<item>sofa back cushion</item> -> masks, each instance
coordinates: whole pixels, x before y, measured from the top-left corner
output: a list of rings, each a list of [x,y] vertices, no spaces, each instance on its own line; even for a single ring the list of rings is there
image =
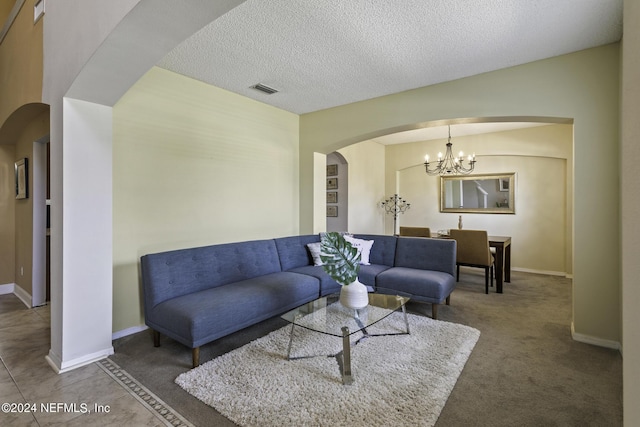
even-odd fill
[[[452,239],[439,239],[416,237],[398,237],[395,262],[394,266],[445,272],[455,276],[456,264],[456,241]]]
[[[368,240],[373,240],[374,242],[371,248],[369,259],[370,264],[393,266],[396,254],[396,246],[397,238],[394,236],[377,235],[363,234],[355,234],[354,237],[359,239]]]
[[[277,250],[273,240],[258,240],[253,241],[215,245],[203,247],[184,249],[146,255],[141,258],[141,262],[145,305],[152,308],[159,303],[166,300],[191,293],[263,275],[281,271]]]
[[[308,243],[320,242],[320,238],[318,234],[313,234],[311,235],[306,235],[278,238],[274,239],[277,250],[280,260],[282,271],[287,271],[296,268],[314,264],[307,246]]]

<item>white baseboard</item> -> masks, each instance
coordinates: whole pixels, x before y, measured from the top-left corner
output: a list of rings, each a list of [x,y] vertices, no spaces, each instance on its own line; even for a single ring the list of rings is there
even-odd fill
[[[4,284],[0,285],[0,295],[10,294],[14,292],[15,287],[15,283],[12,283],[8,284]]]
[[[112,346],[103,350],[68,361],[62,362],[60,358],[50,350],[45,359],[50,366],[57,374],[61,374],[85,366],[114,354],[114,350]]]
[[[18,285],[16,285],[13,292],[27,307],[28,308],[32,308],[32,296]]]
[[[0,285],[0,295],[13,294],[25,304],[28,308],[32,308],[32,299],[31,295],[15,283],[11,283],[9,284],[4,284]]]
[[[148,326],[144,325],[140,325],[140,326],[133,327],[118,331],[114,332],[112,335],[112,340],[114,340],[143,331],[149,329]]]
[[[571,278],[574,276],[565,272],[557,271],[540,270],[517,267],[512,267],[511,269],[512,273],[514,271],[534,274],[547,275]],[[474,267],[469,267],[461,266],[461,269],[474,269]]]
[[[621,343],[616,341],[608,340],[578,333],[576,333],[574,328],[574,324],[572,321],[571,326],[571,335],[573,340],[580,342],[597,346],[622,351]]]
[[[569,278],[573,276],[566,273],[567,272],[551,271],[543,270],[529,269],[517,267],[512,267],[511,270],[514,271],[530,273],[536,274],[547,275],[566,277]]]

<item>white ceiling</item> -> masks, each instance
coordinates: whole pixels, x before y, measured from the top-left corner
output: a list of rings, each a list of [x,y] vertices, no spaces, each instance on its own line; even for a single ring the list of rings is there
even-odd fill
[[[622,35],[622,0],[287,0],[247,0],[195,34],[167,55],[158,65],[172,71],[298,114],[306,113],[513,66],[619,41]],[[250,87],[260,82],[279,90],[277,94],[267,95]]]

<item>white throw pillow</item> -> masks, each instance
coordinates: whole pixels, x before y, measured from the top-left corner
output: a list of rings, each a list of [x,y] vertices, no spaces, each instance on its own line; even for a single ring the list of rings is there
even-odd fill
[[[351,236],[344,236],[344,239],[357,249],[361,255],[360,263],[364,265],[370,265],[370,253],[374,240],[368,240],[358,239]]]
[[[323,264],[322,260],[320,256],[321,250],[321,244],[320,242],[316,242],[314,243],[310,243],[306,245],[308,248],[313,259],[314,265],[317,266],[322,266]]]

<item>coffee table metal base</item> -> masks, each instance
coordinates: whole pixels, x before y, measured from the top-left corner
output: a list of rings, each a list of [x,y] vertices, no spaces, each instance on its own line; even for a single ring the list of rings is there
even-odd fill
[[[330,355],[325,355],[325,357],[333,357],[340,358],[342,362],[342,381],[343,385],[349,385],[353,384],[353,376],[351,366],[351,344],[350,337],[351,333],[348,326],[341,327],[342,333],[343,348],[341,353]],[[353,343],[356,345],[361,341],[370,337],[401,335],[406,335],[410,334],[410,330],[406,310],[404,305],[401,306],[405,322],[406,332],[379,334],[369,334],[367,331],[365,326],[360,323],[358,316],[358,310],[355,310],[355,319],[359,324],[364,335]],[[291,357],[291,352],[296,324],[292,322],[291,327],[290,339],[288,347],[287,360],[293,360],[318,356]]]

